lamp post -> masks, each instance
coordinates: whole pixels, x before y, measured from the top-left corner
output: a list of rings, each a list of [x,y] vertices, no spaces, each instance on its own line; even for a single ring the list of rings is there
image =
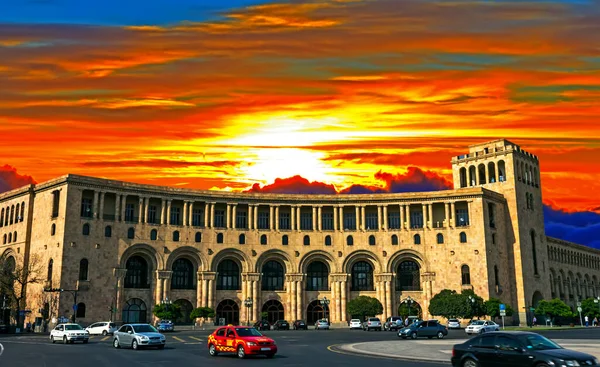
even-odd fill
[[[169,311],[169,307],[172,303],[172,301],[166,297],[165,299],[161,300],[160,304],[161,303],[165,308],[166,313],[167,312]],[[171,320],[169,321],[173,321],[175,320]]]
[[[467,303],[468,303],[471,309],[472,317],[476,316],[474,314],[475,300],[476,302],[476,298],[470,295],[469,294]]]
[[[408,306],[408,313],[407,317],[409,317],[411,313],[411,306],[414,301],[409,295],[407,298],[402,301],[402,303],[406,302]]]
[[[247,326],[251,325],[250,324],[249,321],[250,313],[250,309],[253,305],[253,301],[249,296],[244,302],[244,304],[247,309]]]
[[[72,322],[76,324],[76,312],[78,307],[77,298],[78,294],[78,290],[70,290],[59,288],[48,288],[43,290],[45,291],[43,292],[60,292],[58,293],[66,292],[70,292],[73,297],[73,307]]]
[[[327,317],[328,305],[330,304],[330,300],[325,297],[324,298],[320,300],[320,304],[323,306],[325,311],[324,312],[326,320],[327,318],[328,323],[331,323],[328,321],[330,321]]]
[[[598,297],[594,298],[594,303],[598,304],[599,312],[599,317],[600,315],[600,296],[596,296]]]

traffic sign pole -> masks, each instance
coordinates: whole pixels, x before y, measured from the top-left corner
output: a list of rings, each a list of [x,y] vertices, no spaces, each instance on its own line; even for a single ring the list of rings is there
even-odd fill
[[[580,323],[583,328],[582,312],[581,314],[582,311],[582,308],[579,306],[578,305],[577,309],[579,313],[580,319]]]
[[[505,322],[506,308],[505,304],[501,304],[499,305],[500,315],[502,319],[502,325],[503,331],[505,328]]]

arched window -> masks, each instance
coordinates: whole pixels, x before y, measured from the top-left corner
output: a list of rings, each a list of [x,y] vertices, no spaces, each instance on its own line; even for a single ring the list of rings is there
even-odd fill
[[[398,266],[397,273],[397,283],[396,289],[403,291],[416,291],[421,290],[420,283],[420,267],[418,263],[412,260],[406,260],[401,262]]]
[[[467,187],[467,172],[465,167],[461,167],[459,171],[460,177],[460,187],[463,188]]]
[[[371,246],[375,246],[376,244],[376,240],[374,235],[370,235],[369,238],[369,245]]]
[[[348,246],[353,246],[353,237],[352,235],[348,235],[346,239],[347,245]]]
[[[22,202],[21,204],[20,221],[22,222],[24,219],[24,212],[25,202]]]
[[[240,290],[240,270],[238,264],[231,260],[227,259],[220,262],[217,268],[217,283],[216,290]]]
[[[499,182],[503,182],[506,181],[506,174],[505,167],[505,163],[503,160],[499,160],[501,161],[498,161],[498,180]]]
[[[328,281],[329,271],[326,265],[321,261],[312,261],[307,268],[307,272],[306,291],[321,291],[328,290]]]
[[[476,186],[476,170],[475,166],[470,166],[469,169],[469,185],[472,186]]]
[[[180,232],[178,231],[174,231],[172,237],[174,242],[179,242],[180,236]]]
[[[245,244],[246,240],[245,238],[245,234],[240,234],[239,237],[239,244],[241,245]]]
[[[4,208],[1,209],[0,220],[0,227],[3,227],[4,225]]]
[[[483,163],[478,166],[479,180],[479,184],[486,184],[486,177],[485,166]]]
[[[261,245],[267,245],[267,236],[268,235],[264,234],[262,236],[261,234],[260,241]]]
[[[83,235],[88,236],[90,233],[90,225],[87,223],[86,222],[83,226],[82,233]]]
[[[202,233],[200,232],[196,232],[195,235],[195,242],[198,243],[202,242]]]
[[[84,281],[88,280],[88,260],[84,258],[80,260],[79,275],[79,279],[80,281]]]
[[[7,234],[4,234],[3,237],[3,244],[7,244]]]
[[[373,278],[373,269],[371,264],[365,261],[359,261],[352,266],[352,270],[351,274],[352,278],[352,291],[374,291]]]
[[[54,236],[56,232],[56,224],[53,223],[51,226],[51,236]]]
[[[171,287],[173,289],[194,289],[194,267],[191,261],[185,258],[179,258],[173,262],[172,268]]]
[[[127,232],[127,238],[130,239],[134,239],[135,237],[135,229],[132,227],[130,227]]]
[[[126,265],[126,274],[124,288],[149,288],[149,277],[148,264],[146,260],[140,256],[132,256],[127,260]]]
[[[124,323],[145,323],[147,319],[146,312],[147,314],[147,309],[145,303],[141,299],[136,298],[128,300],[123,308],[122,315],[122,319]]]
[[[18,204],[16,205],[15,218],[15,223],[16,223],[20,222],[19,214],[20,210],[19,211],[20,207],[20,204]]]
[[[157,231],[156,229],[152,229],[150,233],[150,240],[157,240]]]
[[[282,245],[288,245],[288,235],[283,235],[282,238]]]
[[[421,243],[421,238],[419,234],[415,234],[414,237],[414,244],[416,245],[420,245]]]
[[[52,283],[53,269],[53,259],[50,259],[48,263],[47,276],[47,282],[51,284]]]
[[[13,233],[13,242],[17,242],[17,233],[15,230]]]
[[[310,237],[309,235],[305,235],[303,239],[303,243],[305,246],[309,246],[310,244]]]
[[[8,236],[8,243],[11,243],[12,241],[12,233],[9,233]]]
[[[532,257],[534,269],[534,275],[538,275],[537,255],[536,246],[536,235],[534,230],[530,230],[530,234],[532,249]]]
[[[391,244],[393,245],[397,245],[399,244],[398,240],[398,236],[394,234],[394,235],[391,236]]]
[[[494,281],[495,286],[499,286],[499,277],[498,268],[495,264],[494,269]]]
[[[104,232],[105,237],[107,237],[108,238],[112,236],[112,227],[110,226],[106,226],[105,229],[105,234]]]
[[[14,212],[15,208],[13,204],[11,207],[9,222],[10,225],[11,223],[11,226],[14,222]]]
[[[85,318],[86,316],[86,307],[85,303],[81,303],[83,302],[77,304],[76,317],[77,318]]]
[[[330,235],[327,235],[325,238],[325,246],[331,246],[332,244],[332,240]]]
[[[465,232],[461,232],[459,235],[460,243],[467,243],[467,236]]]
[[[469,285],[471,284],[470,277],[470,270],[468,265],[462,265],[461,269],[461,273],[462,285]]]
[[[495,163],[493,162],[489,162],[488,165],[488,169],[489,183],[495,183],[496,181],[496,170]]]
[[[267,291],[284,290],[284,282],[285,272],[283,267],[280,262],[274,260],[270,260],[263,265],[262,270],[262,290]]]
[[[223,233],[218,233],[216,239],[218,244],[222,244],[224,241],[223,237]]]
[[[16,268],[16,261],[14,257],[12,256],[8,256],[10,257],[7,257],[3,265],[4,265],[4,269],[2,269],[3,274],[6,275],[13,275]]]
[[[437,237],[437,244],[443,244],[444,242],[444,238],[443,234],[439,233],[438,233],[436,237]]]

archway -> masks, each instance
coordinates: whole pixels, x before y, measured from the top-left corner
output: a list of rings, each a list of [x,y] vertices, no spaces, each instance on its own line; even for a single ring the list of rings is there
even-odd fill
[[[145,303],[141,299],[137,298],[133,298],[128,300],[123,308],[122,315],[123,323],[146,323],[147,317],[147,309]]]
[[[218,323],[221,318],[225,319],[225,325],[229,324],[238,325],[239,323],[239,308],[238,304],[234,301],[230,299],[227,299],[220,302],[217,307],[216,312],[216,320]]]
[[[535,291],[532,297],[532,307],[536,308],[538,304],[542,299],[543,301],[543,296],[539,291]]]
[[[182,325],[188,324],[192,324],[192,320],[190,318],[191,311],[193,310],[193,306],[191,302],[185,299],[180,299],[173,302],[180,307],[181,315],[180,317],[173,321],[177,324]]]
[[[266,319],[269,323],[273,324],[275,322],[279,320],[284,320],[284,306],[280,301],[276,300],[269,300],[263,305],[261,313],[267,313],[267,317]],[[292,322],[295,320],[291,320]]]
[[[315,300],[311,302],[310,302],[308,306],[307,307],[307,324],[313,324],[318,320],[324,318],[325,318],[325,311],[319,300]]]
[[[411,303],[404,299],[401,302],[398,308],[398,315],[404,319],[408,316],[419,317],[417,318],[422,319],[422,309],[419,303],[414,300],[413,299]]]

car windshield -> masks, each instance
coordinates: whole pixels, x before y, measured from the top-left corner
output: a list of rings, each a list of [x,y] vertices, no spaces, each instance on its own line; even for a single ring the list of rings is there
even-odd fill
[[[136,326],[132,326],[134,330],[136,333],[153,332],[157,332],[156,328],[155,328],[151,325],[134,325]]]
[[[458,320],[456,319],[450,319],[449,322],[458,322]]]
[[[238,336],[242,337],[255,336],[263,336],[259,331],[254,328],[237,328],[235,329],[238,335]]]
[[[544,350],[559,349],[563,349],[563,348],[549,339],[537,334],[531,334],[527,335],[522,335],[517,338],[525,345],[527,349],[536,350]]]
[[[65,330],[83,330],[83,328],[79,325],[65,325]]]
[[[351,322],[353,323],[360,322],[360,320],[358,319],[352,319]]]
[[[474,321],[470,324],[473,325],[484,325],[485,322],[480,320],[476,321]]]

